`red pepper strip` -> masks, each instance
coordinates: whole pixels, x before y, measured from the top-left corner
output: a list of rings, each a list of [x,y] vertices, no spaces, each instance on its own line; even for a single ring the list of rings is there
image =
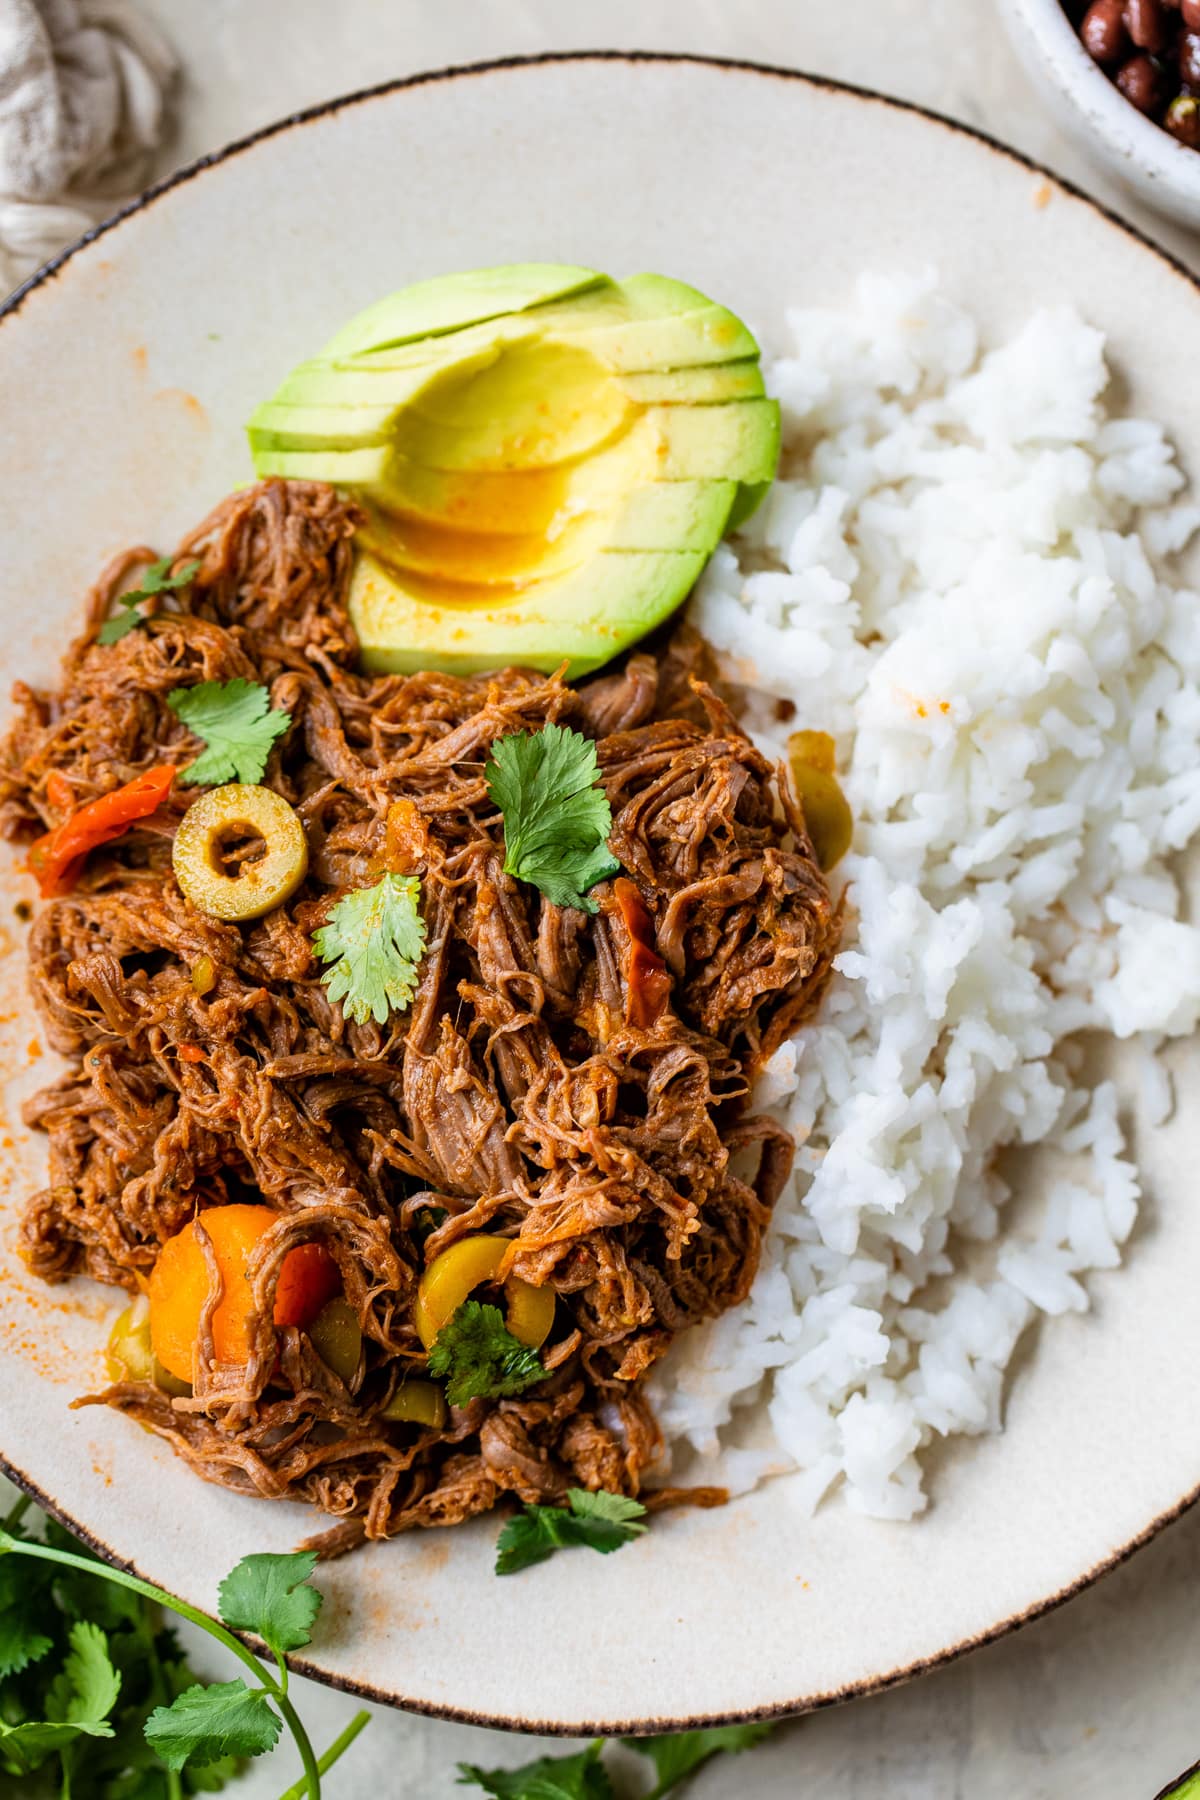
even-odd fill
[[[635,884],[625,877],[619,877],[613,884],[614,896],[630,940],[630,960],[628,972],[627,1022],[641,1029],[650,1029],[661,1015],[667,1004],[672,983],[664,961],[653,948],[654,938],[652,921]]]
[[[171,790],[177,771],[173,765],[163,765],[148,771],[113,792],[86,804],[31,845],[29,860],[43,898],[56,897],[69,892],[79,874],[84,859],[91,850],[123,835],[129,826],[153,814]]]

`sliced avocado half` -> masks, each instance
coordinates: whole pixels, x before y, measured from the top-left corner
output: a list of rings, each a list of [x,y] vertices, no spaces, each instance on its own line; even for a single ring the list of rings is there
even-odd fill
[[[330,481],[356,494],[364,507],[349,605],[368,668],[474,670],[516,663],[550,670],[567,661],[573,677],[597,667],[659,624],[686,596],[726,528],[752,511],[773,479],[779,451],[779,407],[764,392],[756,342],[739,318],[684,284],[649,274],[620,282],[572,265],[518,265],[424,282],[379,302],[345,326],[318,357],[298,366],[250,420],[249,437],[258,473]]]

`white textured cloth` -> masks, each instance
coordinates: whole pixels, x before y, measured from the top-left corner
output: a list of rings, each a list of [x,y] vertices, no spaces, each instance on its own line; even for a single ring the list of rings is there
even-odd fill
[[[0,0],[0,293],[102,217],[149,178],[152,156],[164,133],[178,64],[162,34],[125,0]]]

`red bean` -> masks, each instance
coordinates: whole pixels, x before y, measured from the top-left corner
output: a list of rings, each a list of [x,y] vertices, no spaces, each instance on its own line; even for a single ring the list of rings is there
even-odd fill
[[[1162,98],[1161,79],[1158,70],[1150,57],[1143,53],[1132,58],[1123,64],[1116,77],[1116,84],[1125,97],[1140,111],[1149,116],[1155,112]]]
[[[1085,47],[1096,62],[1102,65],[1116,63],[1124,53],[1126,41],[1123,0],[1094,0],[1084,17],[1080,34]]]
[[[1187,87],[1200,90],[1200,33],[1186,29],[1180,36],[1178,50],[1178,63],[1180,78]]]
[[[1200,0],[1183,0],[1180,8],[1185,27],[1192,31],[1200,31]]]
[[[1138,48],[1157,54],[1166,49],[1170,36],[1170,28],[1160,0],[1125,0],[1124,21],[1131,40]],[[1194,4],[1200,5],[1200,0],[1193,0]]]
[[[1167,130],[1182,144],[1194,150],[1200,149],[1200,102],[1193,96],[1179,95],[1168,107],[1164,122]]]

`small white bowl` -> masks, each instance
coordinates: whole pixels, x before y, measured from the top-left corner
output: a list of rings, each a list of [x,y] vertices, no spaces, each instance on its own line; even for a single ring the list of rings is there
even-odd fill
[[[1058,0],[998,0],[1000,14],[1018,56],[1047,99],[1058,106],[1057,117],[1065,129],[1097,164],[1154,208],[1193,228],[1200,228],[1200,152],[1179,144],[1169,133],[1137,111],[1088,54]]]

